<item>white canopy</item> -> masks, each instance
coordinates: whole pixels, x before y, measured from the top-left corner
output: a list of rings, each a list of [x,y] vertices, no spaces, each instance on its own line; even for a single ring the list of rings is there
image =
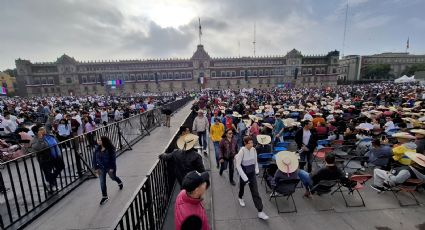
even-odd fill
[[[394,80],[395,83],[400,83],[413,82],[415,81],[414,76],[409,77],[405,75],[403,75],[403,76],[399,78]]]

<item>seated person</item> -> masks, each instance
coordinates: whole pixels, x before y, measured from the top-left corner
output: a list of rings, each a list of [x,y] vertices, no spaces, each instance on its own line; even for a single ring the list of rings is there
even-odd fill
[[[299,169],[299,162],[298,157],[294,152],[286,151],[282,151],[276,154],[276,165],[271,166],[267,172],[268,174],[267,183],[272,189],[276,186],[279,181],[284,180],[300,179],[307,189],[310,185],[310,180],[309,175],[306,171]],[[273,171],[275,172],[273,177]],[[277,164],[277,169],[275,168]],[[284,192],[283,190],[279,192]]]
[[[365,128],[363,129],[359,129],[359,134],[356,135],[357,140],[358,140],[356,143],[356,154],[359,156],[363,156],[367,155],[370,150],[372,146],[372,137],[371,137],[369,129],[365,129]]]
[[[326,163],[325,167],[320,168],[316,173],[312,174],[310,179],[311,179],[309,183],[309,190],[303,195],[306,197],[310,197],[310,189],[317,185],[320,181],[325,180],[346,180],[346,178],[342,170],[338,168],[335,164],[335,155],[332,153],[328,153],[325,157],[325,163]]]
[[[407,152],[416,152],[416,145],[413,141],[415,140],[415,137],[407,133],[401,132],[391,135],[396,138],[399,144],[393,146],[392,151],[393,155],[392,159],[396,164],[403,165],[410,165],[411,161],[404,153]]]
[[[425,181],[425,155],[419,154],[415,152],[405,152],[405,155],[412,160],[412,164],[409,166],[403,166],[395,168],[389,172],[384,170],[378,169],[374,169],[374,181],[371,187],[377,191],[380,192],[384,191],[388,188],[404,183],[407,179],[420,179]]]
[[[374,139],[372,143],[372,147],[368,154],[368,162],[371,166],[375,166],[382,169],[387,167],[392,154],[392,151],[390,146],[382,143],[380,139]],[[386,140],[381,140],[384,141]]]
[[[318,126],[314,129],[316,129],[317,137],[318,135],[318,140],[320,140],[327,139],[328,137],[328,129],[324,124],[319,122],[317,125]]]
[[[272,148],[270,144],[271,142],[271,136],[267,135],[257,135],[256,140],[257,138],[257,146],[255,147],[257,152],[257,156],[258,154],[267,153],[272,153]]]

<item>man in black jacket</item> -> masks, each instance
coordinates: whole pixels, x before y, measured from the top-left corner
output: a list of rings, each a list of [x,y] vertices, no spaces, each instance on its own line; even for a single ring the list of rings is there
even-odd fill
[[[295,137],[295,141],[297,145],[300,152],[300,169],[304,169],[305,164],[307,161],[307,171],[310,173],[312,170],[312,168],[313,152],[317,145],[317,135],[314,129],[311,128],[313,128],[313,124],[310,120],[306,120],[302,122],[302,128],[301,128],[296,132]]]
[[[168,161],[166,162],[171,162],[174,167],[174,171],[178,182],[181,186],[183,179],[187,173],[195,170],[201,173],[205,172],[205,168],[203,164],[202,157],[198,154],[196,149],[193,148],[198,142],[198,136],[193,134],[189,134],[182,136],[178,139],[177,143],[178,149],[168,154],[161,154],[158,158]]]

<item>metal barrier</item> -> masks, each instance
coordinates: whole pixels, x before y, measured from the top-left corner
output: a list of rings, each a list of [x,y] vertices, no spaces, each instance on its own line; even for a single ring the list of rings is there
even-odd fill
[[[158,230],[162,229],[172,196],[176,179],[172,165],[166,163],[166,161],[158,159],[136,191],[133,195],[131,200],[127,203],[126,208],[120,215],[115,225],[115,230],[129,230],[127,229],[137,230],[141,229],[146,230]],[[173,138],[169,143],[165,153],[169,153],[175,149],[178,136],[177,132]],[[192,112],[186,119],[183,125],[191,127],[196,114]]]
[[[92,160],[95,149],[95,142],[97,137],[106,136],[112,141],[117,150],[117,156],[121,154],[127,150],[131,150],[131,146],[150,133],[155,128],[161,125],[163,121],[162,119],[161,107],[157,108],[99,128],[89,133],[84,134],[62,142],[58,143],[59,152],[61,156],[59,160],[54,161],[40,165],[38,160],[37,153],[31,153],[15,159],[0,164],[0,229],[11,228],[19,228],[24,226],[41,214],[86,180],[95,177],[92,167]],[[192,98],[185,98],[165,105],[169,109],[174,112],[186,104]],[[53,183],[47,184],[45,172],[47,172],[51,177],[56,179]]]

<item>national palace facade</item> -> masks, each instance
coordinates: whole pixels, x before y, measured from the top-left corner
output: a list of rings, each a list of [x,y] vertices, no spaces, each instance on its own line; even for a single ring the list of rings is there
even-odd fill
[[[65,54],[58,58],[56,62],[42,63],[33,63],[28,60],[19,59],[15,61],[18,75],[17,80],[20,96],[36,96],[106,94],[122,95],[124,93],[130,94],[144,92],[163,92],[187,90],[206,88],[219,89],[286,87],[301,87],[306,86],[313,87],[336,86],[339,57],[339,51],[331,51],[327,55],[305,56],[298,51],[294,49],[283,56],[224,58],[211,58],[202,45],[198,45],[196,50],[190,59],[129,60],[113,61],[99,61],[81,62]],[[112,88],[107,82],[112,80],[122,80],[123,84]]]

